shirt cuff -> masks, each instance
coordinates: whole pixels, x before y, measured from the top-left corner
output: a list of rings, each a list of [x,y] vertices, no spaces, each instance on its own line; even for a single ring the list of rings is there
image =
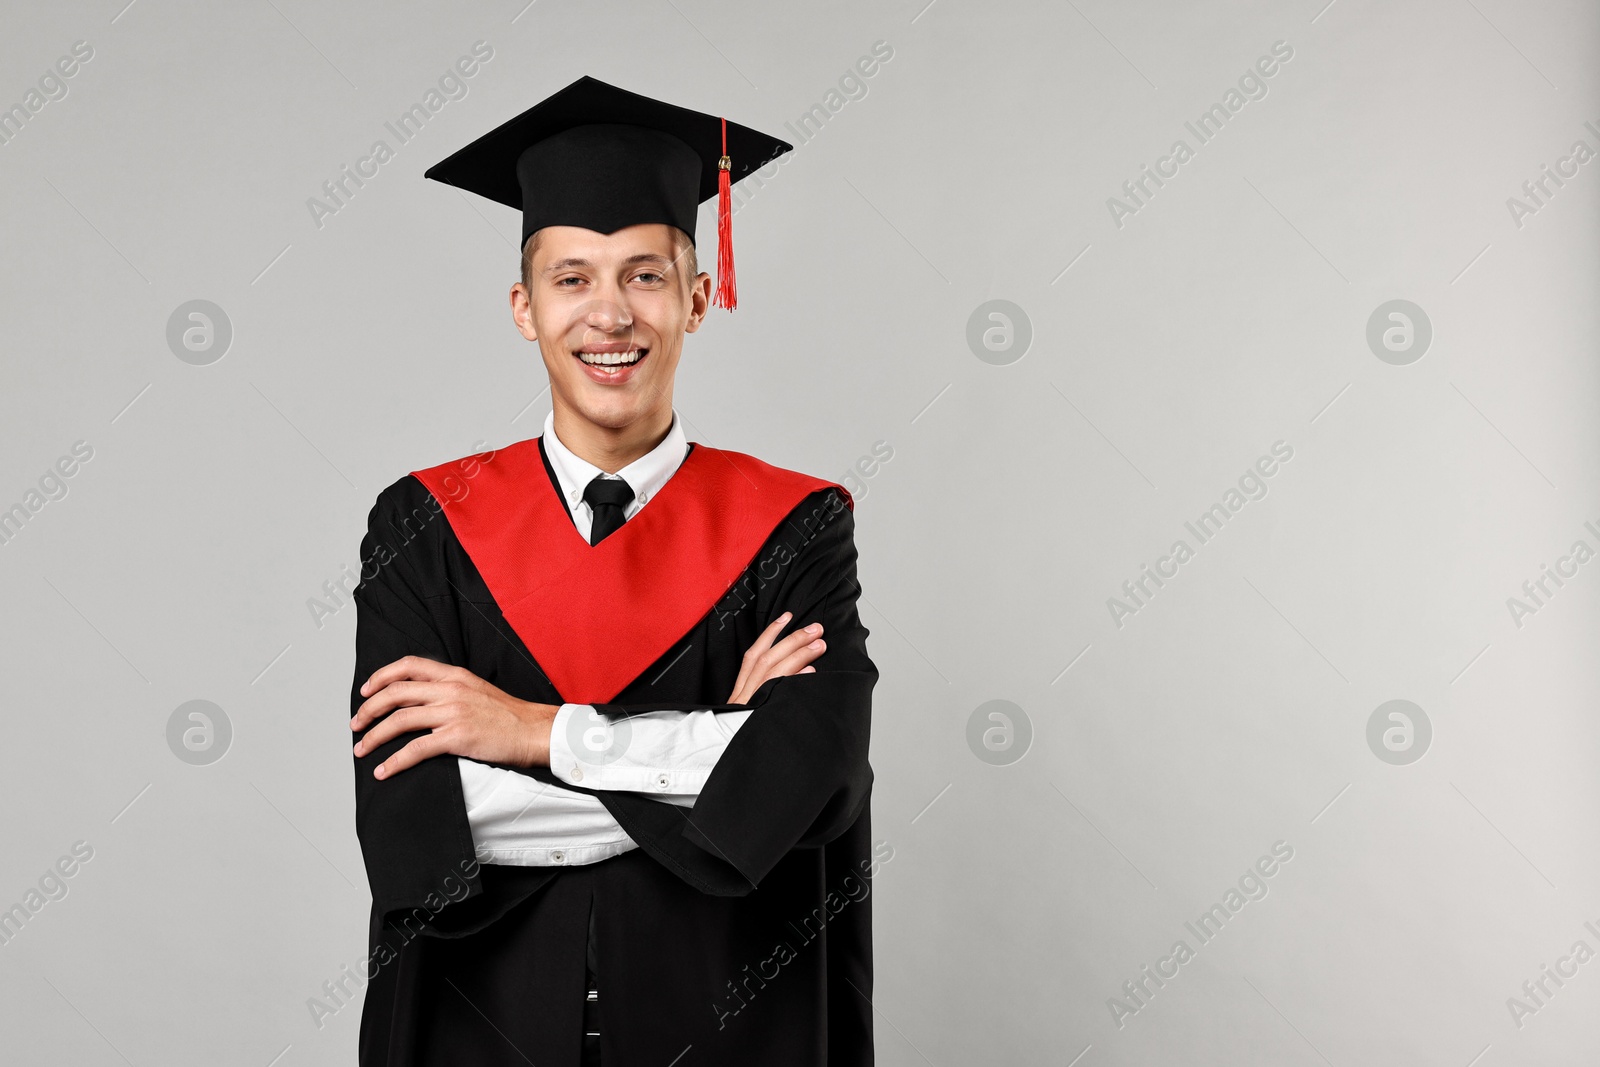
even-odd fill
[[[547,784],[518,773],[463,758],[457,758],[476,858],[483,863],[517,866],[559,866],[588,864],[611,858],[637,847],[633,839],[623,830],[598,797]]]
[[[528,847],[501,847],[481,846],[475,847],[475,857],[480,863],[509,866],[563,866],[592,864],[621,855],[637,847],[631,837],[623,833],[618,841],[578,846]]]
[[[752,714],[754,709],[719,713],[709,710],[647,712],[611,721],[588,704],[562,704],[552,724],[550,744],[550,770],[559,780],[583,788],[637,792],[683,806],[692,806],[735,733]]]

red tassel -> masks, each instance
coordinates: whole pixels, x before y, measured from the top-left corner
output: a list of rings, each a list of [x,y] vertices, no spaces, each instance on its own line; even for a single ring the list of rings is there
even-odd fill
[[[727,153],[726,119],[722,118],[722,154],[718,166],[718,280],[712,303],[731,311],[736,307],[736,280],[733,257],[731,230],[731,161]]]

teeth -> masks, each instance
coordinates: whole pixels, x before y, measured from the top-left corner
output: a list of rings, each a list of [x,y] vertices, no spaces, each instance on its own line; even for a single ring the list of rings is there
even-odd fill
[[[608,352],[604,353],[578,352],[580,358],[587,364],[604,366],[635,363],[640,357],[640,349],[632,349],[625,352]]]

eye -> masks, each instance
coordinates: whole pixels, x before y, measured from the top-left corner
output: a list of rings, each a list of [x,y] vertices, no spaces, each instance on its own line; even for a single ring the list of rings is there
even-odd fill
[[[576,276],[568,276],[558,279],[555,283],[556,287],[575,287],[582,284],[583,278]],[[567,284],[572,282],[572,286]]]
[[[645,271],[635,276],[635,280],[643,282],[645,284],[654,284],[662,280],[662,275],[651,271]]]

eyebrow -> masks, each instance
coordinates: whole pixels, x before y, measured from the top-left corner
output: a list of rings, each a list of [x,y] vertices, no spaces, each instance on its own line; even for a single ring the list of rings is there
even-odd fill
[[[641,253],[629,257],[623,261],[625,266],[629,266],[642,263],[658,264],[671,267],[674,261],[670,258],[662,255],[651,253]],[[587,260],[579,258],[567,258],[556,262],[547,267],[542,273],[546,275],[570,268],[591,268],[595,265]]]

